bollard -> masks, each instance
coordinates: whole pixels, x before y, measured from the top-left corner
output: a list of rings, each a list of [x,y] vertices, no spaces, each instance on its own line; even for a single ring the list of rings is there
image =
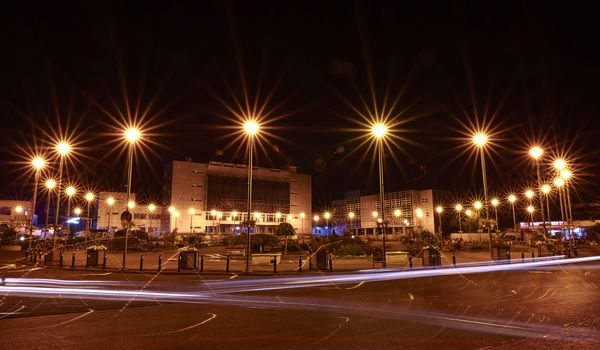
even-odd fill
[[[522,252],[521,257],[522,263],[524,263],[525,256],[524,252]]]
[[[158,264],[157,269],[160,273],[161,270],[162,260],[162,255],[159,255],[158,258]]]
[[[86,269],[87,269],[89,265],[88,266],[89,258],[89,254],[86,253],[86,267],[85,265]]]
[[[139,271],[143,271],[143,260],[144,262],[143,254],[141,254],[140,257],[140,264]]]
[[[301,272],[302,272],[302,256],[300,253],[299,257],[299,261],[298,266],[299,264],[298,271]]]
[[[47,263],[47,254],[44,254],[43,257],[44,257],[43,261],[43,265],[46,265]]]
[[[226,273],[228,273],[230,269],[230,255],[227,255],[226,260]]]
[[[412,256],[409,256],[409,268],[411,268],[412,270],[413,265],[412,260]]]
[[[104,251],[103,256],[103,260],[102,269],[105,270],[106,268],[107,257],[107,253],[108,252]]]
[[[309,255],[309,271],[312,270],[312,255]]]
[[[60,252],[59,261],[59,267],[63,268],[61,267],[63,267],[63,263],[64,255],[62,251]]]
[[[452,260],[453,266],[456,267],[456,257],[453,253]]]
[[[573,250],[575,256],[579,256],[578,255],[577,247],[574,247]]]
[[[533,261],[535,258],[535,253],[532,249],[532,251],[531,256]]]
[[[33,263],[36,263],[37,261],[37,254],[34,254],[33,257]]]
[[[567,254],[567,257],[570,258],[571,258],[571,250],[569,249],[570,250],[566,250]]]
[[[333,267],[332,260],[333,262],[332,258],[332,254],[330,252],[329,257],[329,268],[330,272],[333,272]]]
[[[203,272],[204,268],[204,257],[202,254],[200,257],[200,272]]]
[[[178,254],[178,258],[176,259],[178,259],[177,266],[177,272],[180,272],[181,270],[181,254],[182,253]]]
[[[75,268],[75,253],[73,253],[72,256],[71,267],[74,268]]]

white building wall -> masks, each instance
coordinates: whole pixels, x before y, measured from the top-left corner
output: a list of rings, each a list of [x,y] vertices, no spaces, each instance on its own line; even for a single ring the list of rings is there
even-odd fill
[[[247,177],[247,166],[238,164],[214,162],[208,163],[199,163],[184,161],[172,161],[172,171],[171,184],[165,184],[167,190],[170,190],[170,197],[163,199],[167,202],[163,210],[163,227],[172,232],[176,227],[179,233],[202,232],[213,231],[213,227],[220,233],[224,233],[225,227],[239,226],[248,214],[242,209],[224,210],[220,208],[208,208],[207,198],[208,173]],[[275,219],[276,213],[262,213],[256,224],[264,230],[277,225],[281,222],[290,222],[300,234],[303,228],[305,232],[309,232],[311,223],[311,175],[298,174],[293,170],[285,170],[254,167],[253,178],[270,178],[288,182],[290,186],[290,192],[289,196],[290,208],[289,212],[281,211],[281,219]],[[219,219],[210,214],[212,210],[220,211],[221,218]],[[179,215],[177,216],[167,211],[171,205]],[[305,213],[305,219],[301,219],[301,213]],[[194,215],[190,214],[190,209],[194,209]],[[233,216],[233,211],[237,211],[237,216]]]

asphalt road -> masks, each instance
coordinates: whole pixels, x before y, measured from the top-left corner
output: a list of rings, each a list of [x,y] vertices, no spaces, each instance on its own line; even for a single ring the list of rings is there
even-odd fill
[[[6,287],[24,288],[19,291],[3,291],[0,307],[0,349],[281,349],[543,349],[600,349],[600,261],[514,270],[483,272],[451,269],[434,271],[438,276],[419,277],[401,272],[392,272],[263,277],[228,275],[148,275],[23,269],[6,274]]]

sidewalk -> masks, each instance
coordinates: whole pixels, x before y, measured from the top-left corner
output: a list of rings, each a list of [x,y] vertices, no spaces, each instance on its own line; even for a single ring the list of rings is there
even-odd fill
[[[148,252],[130,251],[126,257],[126,269],[131,272],[140,271],[140,262],[143,272],[157,272],[160,260],[162,272],[178,272],[178,250],[172,249]],[[63,253],[62,268],[58,252],[52,261],[46,260],[45,265],[49,267],[69,269],[91,269],[122,270],[122,252],[116,251],[111,251],[106,254],[106,263],[104,267],[104,253],[100,252],[97,266],[86,266],[86,251],[81,249],[76,251],[67,251]],[[214,247],[199,250],[196,269],[184,269],[180,272],[199,272],[202,266],[202,272],[211,273],[239,273],[244,271],[246,261],[244,256],[238,255],[229,255],[229,270],[227,266],[227,255],[218,253],[219,250]],[[382,268],[382,263],[373,264],[371,257],[337,257],[332,258],[333,271],[352,271],[376,268]],[[456,264],[490,261],[489,251],[468,252],[458,251],[454,254]],[[300,262],[298,253],[291,253],[281,258],[277,265],[277,272],[298,272]],[[413,257],[410,262],[400,263],[388,263],[387,268],[408,269],[411,263],[413,267],[423,267],[423,259],[419,257]],[[22,252],[15,254],[11,254],[10,260],[6,254],[0,255],[0,262],[11,262],[34,263],[24,258],[24,254]],[[274,269],[272,262],[252,265],[252,272],[273,273]],[[309,264],[316,272],[316,260],[314,255],[310,262],[307,255],[302,255],[302,272],[309,272]],[[453,265],[453,252],[443,252],[441,261],[442,265]],[[521,254],[516,252],[512,255],[512,260],[521,259]],[[44,258],[36,258],[36,264],[44,266]],[[530,252],[524,257],[531,258]]]

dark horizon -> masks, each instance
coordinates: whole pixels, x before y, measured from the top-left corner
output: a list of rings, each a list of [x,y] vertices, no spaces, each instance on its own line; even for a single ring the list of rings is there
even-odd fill
[[[390,100],[400,95],[396,110],[403,140],[386,159],[386,190],[430,188],[473,194],[481,187],[479,168],[469,153],[461,155],[463,124],[490,123],[497,133],[495,151],[488,159],[491,192],[497,193],[534,183],[533,168],[527,158],[527,148],[537,141],[551,153],[564,153],[573,160],[577,176],[576,201],[597,201],[599,161],[597,136],[599,66],[597,10],[580,3],[567,6],[560,2],[521,3],[431,2],[415,4],[391,2],[287,2],[256,1],[159,4],[128,2],[37,2],[5,4],[2,19],[5,53],[0,60],[3,78],[0,87],[2,119],[2,196],[10,197],[29,192],[31,186],[20,182],[21,173],[15,169],[24,155],[20,150],[34,139],[39,143],[51,141],[43,133],[78,124],[76,139],[82,142],[73,175],[93,179],[93,186],[116,191],[125,183],[125,158],[113,150],[116,123],[106,116],[125,110],[125,99],[134,107],[138,98],[160,128],[152,131],[155,153],[138,159],[133,190],[148,198],[160,198],[163,164],[171,160],[245,162],[244,153],[235,153],[236,146],[224,147],[233,140],[225,126],[231,113],[218,100],[233,104],[232,94],[242,100],[244,83],[253,99],[259,83],[261,102],[272,92],[267,108],[275,108],[272,134],[268,147],[256,157],[257,165],[275,167],[298,166],[298,171],[313,175],[313,204],[316,210],[349,190],[377,191],[376,167],[371,165],[371,157],[360,160],[368,148],[354,140],[360,117],[344,100],[364,113],[360,95],[370,102],[372,85],[382,106],[386,90]]]

